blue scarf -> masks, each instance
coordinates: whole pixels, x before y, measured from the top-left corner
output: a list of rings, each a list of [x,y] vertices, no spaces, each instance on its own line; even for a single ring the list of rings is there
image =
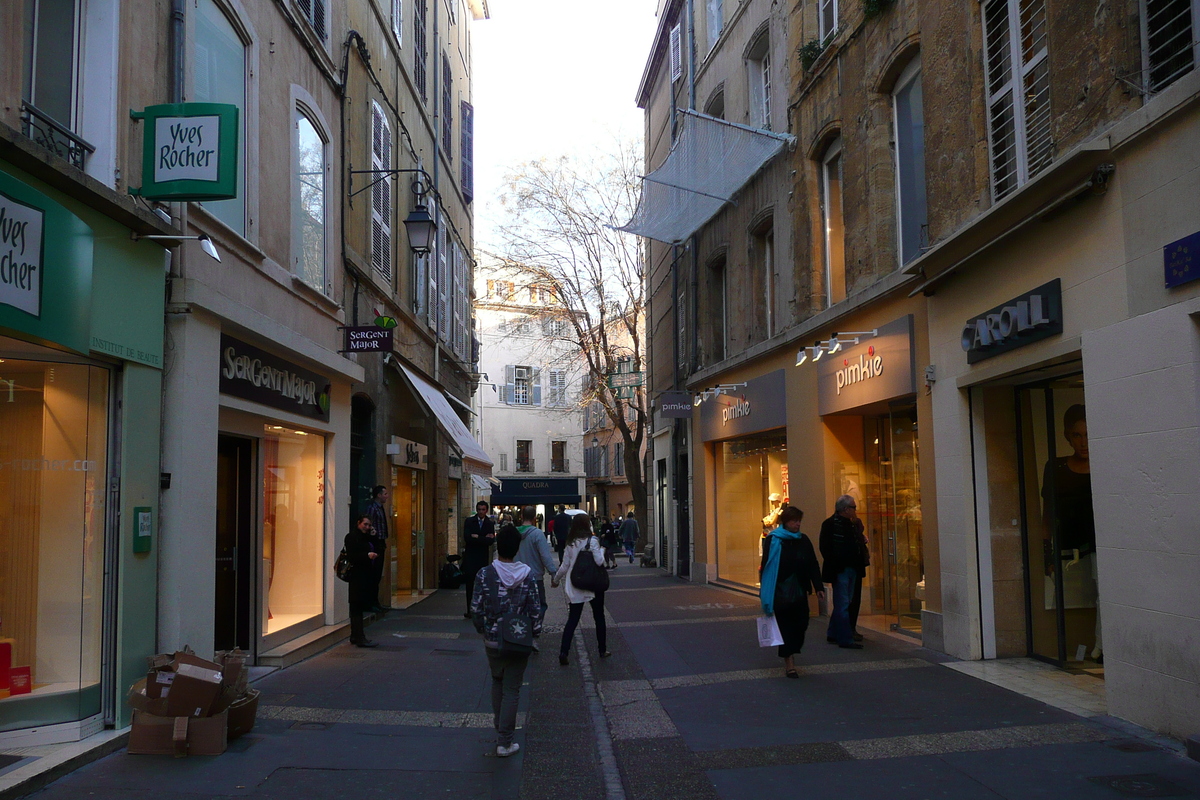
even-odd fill
[[[798,532],[794,533],[780,526],[771,532],[769,536],[769,548],[767,561],[762,571],[760,587],[760,600],[764,614],[768,616],[773,615],[773,600],[776,588],[783,539],[797,540],[803,535]]]

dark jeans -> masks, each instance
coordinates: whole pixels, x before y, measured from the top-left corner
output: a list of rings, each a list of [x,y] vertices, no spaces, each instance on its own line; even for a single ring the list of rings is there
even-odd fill
[[[861,606],[863,578],[855,573],[852,589],[852,594],[848,608],[849,627],[852,633],[857,633],[857,623]]]
[[[545,620],[545,613],[548,607],[548,602],[545,585],[545,577],[534,580],[538,590],[539,602],[542,612],[542,619]]]
[[[476,579],[479,570],[483,568],[486,564],[467,563],[463,565],[464,582],[466,594],[466,609],[469,613],[471,610],[474,586]]]
[[[485,647],[492,679],[492,689],[491,694],[495,728],[497,733],[497,745],[506,747],[512,744],[523,677],[529,657],[527,653],[515,654],[500,653],[495,648]]]
[[[857,577],[855,568],[846,568],[837,574],[832,585],[833,597],[831,605],[830,621],[827,633],[827,638],[835,639],[840,646],[853,643],[852,631],[849,620],[849,607],[853,592],[853,583]]]
[[[563,632],[560,648],[560,655],[566,657],[568,654],[575,630],[580,621],[584,603],[571,603],[569,607],[569,616]],[[589,601],[596,626],[598,648],[600,653],[606,652],[606,625],[604,613],[604,595],[600,592],[593,600]]]
[[[629,559],[630,563],[633,563],[634,557],[635,542],[624,542],[624,549]]]

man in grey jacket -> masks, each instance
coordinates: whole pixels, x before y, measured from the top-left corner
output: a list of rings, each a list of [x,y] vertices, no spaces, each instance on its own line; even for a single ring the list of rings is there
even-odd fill
[[[522,523],[518,528],[521,538],[521,543],[514,561],[528,565],[531,571],[530,576],[538,587],[540,604],[544,615],[548,605],[544,576],[547,572],[554,573],[557,568],[554,562],[553,552],[545,535],[535,524],[536,510],[534,506],[528,505],[523,507],[521,515]]]

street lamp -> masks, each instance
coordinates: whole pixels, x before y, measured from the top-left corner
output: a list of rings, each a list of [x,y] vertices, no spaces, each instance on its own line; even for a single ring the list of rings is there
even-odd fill
[[[599,443],[598,438],[594,436],[591,443],[593,448],[594,448],[598,447]]]
[[[431,251],[433,238],[435,234],[437,226],[424,204],[418,203],[404,221],[407,232],[410,248],[415,255],[426,255]]]

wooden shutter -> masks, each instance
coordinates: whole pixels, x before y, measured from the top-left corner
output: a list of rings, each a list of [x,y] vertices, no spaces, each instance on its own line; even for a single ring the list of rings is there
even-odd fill
[[[326,29],[326,21],[325,0],[312,0],[313,4],[312,24],[315,31],[322,40],[326,39],[327,34]]]
[[[447,159],[453,162],[453,80],[451,66],[449,57],[443,52],[442,65],[442,143]]]
[[[465,307],[465,298],[466,292],[464,276],[464,266],[465,258],[461,247],[456,240],[453,250],[454,291],[452,300],[453,306],[453,333],[452,346],[456,354],[465,359],[466,322]]]
[[[531,371],[530,383],[531,387],[531,404],[538,406],[542,405],[542,397],[541,374],[542,370],[539,368],[533,368]]]
[[[415,0],[413,20],[414,28],[414,46],[413,81],[424,103],[428,99],[426,71],[427,57],[426,22],[427,16],[427,0]]]
[[[501,401],[507,404],[513,404],[515,397],[515,365],[509,365],[505,367],[505,385],[501,387]]]
[[[461,106],[461,141],[460,145],[461,153],[461,190],[466,204],[470,204],[473,199],[473,105],[463,100]]]
[[[450,319],[448,303],[451,289],[450,262],[450,238],[447,230],[448,220],[442,215],[438,229],[439,246],[437,268],[438,272],[437,285],[437,325],[438,337],[443,341],[448,341]]]
[[[398,46],[403,46],[403,0],[392,0],[392,27]]]
[[[375,270],[390,282],[392,275],[392,193],[391,176],[374,175],[372,179],[379,179],[372,188],[371,201],[371,263]],[[390,126],[380,106],[372,102],[372,170],[390,170],[392,142]]]
[[[674,82],[681,79],[682,75],[682,35],[681,24],[677,23],[671,28],[669,36],[669,52],[671,81]]]

